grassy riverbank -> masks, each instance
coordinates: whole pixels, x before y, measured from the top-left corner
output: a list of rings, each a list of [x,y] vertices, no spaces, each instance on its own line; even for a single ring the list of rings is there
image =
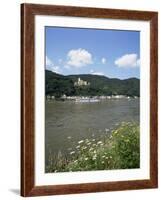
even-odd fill
[[[55,172],[78,171],[83,171],[113,169],[123,169],[140,168],[140,156],[139,125],[135,123],[127,123],[123,122],[115,129],[109,135],[105,135],[101,140],[97,140],[94,138],[77,141],[76,148],[69,152],[68,159],[60,153],[56,156],[50,155],[48,165],[46,168],[46,172]]]

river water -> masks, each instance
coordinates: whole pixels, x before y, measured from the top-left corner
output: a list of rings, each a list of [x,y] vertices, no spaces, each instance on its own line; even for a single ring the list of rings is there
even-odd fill
[[[49,153],[50,152],[53,154],[58,154],[59,150],[63,154],[67,154],[70,149],[72,150],[78,141],[87,138],[93,137],[98,138],[102,136],[100,135],[111,133],[111,130],[121,122],[127,122],[134,121],[139,122],[139,99],[124,99],[114,100],[110,99],[105,101],[86,103],[77,103],[73,101],[47,101],[45,107],[45,159],[47,164]]]

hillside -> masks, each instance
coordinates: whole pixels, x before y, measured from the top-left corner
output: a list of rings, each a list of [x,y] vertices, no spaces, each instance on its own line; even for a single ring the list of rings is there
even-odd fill
[[[123,80],[118,79],[114,78],[110,78],[103,76],[87,74],[73,75],[64,76],[64,75],[57,74],[53,72],[46,70],[45,74],[46,80],[46,95],[54,95],[55,97],[59,97],[65,94],[68,96],[75,96],[79,95],[84,96],[88,96],[109,95],[118,95],[139,96],[140,92],[140,80],[136,78],[131,78]],[[73,83],[77,81],[79,77],[83,80],[89,82],[90,84],[91,85],[76,87],[75,87]]]

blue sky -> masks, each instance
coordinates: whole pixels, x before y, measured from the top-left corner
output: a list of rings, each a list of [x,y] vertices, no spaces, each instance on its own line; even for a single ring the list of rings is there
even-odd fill
[[[45,32],[46,47],[45,51],[46,61],[46,69],[65,75],[74,74],[92,74],[103,75],[112,78],[117,78],[124,79],[132,77],[140,78],[140,32],[136,31],[128,31],[110,30],[88,29],[70,28],[50,27],[46,27]]]

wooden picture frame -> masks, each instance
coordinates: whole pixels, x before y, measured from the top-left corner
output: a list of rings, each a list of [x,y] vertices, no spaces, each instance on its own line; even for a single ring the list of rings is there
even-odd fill
[[[112,9],[94,8],[81,7],[63,6],[47,5],[23,4],[21,6],[21,195],[26,197],[28,196],[51,195],[79,193],[99,192],[123,190],[135,189],[156,188],[158,187],[158,160],[157,145],[158,137],[157,133],[158,121],[157,117],[158,111],[158,103],[157,105],[158,96],[157,92],[158,86],[158,23],[158,13],[156,12],[143,11],[121,10]],[[34,152],[35,144],[35,92],[35,55],[34,51],[35,45],[35,40],[34,31],[35,23],[34,19],[36,15],[81,17],[107,19],[137,20],[148,21],[150,22],[150,179],[142,180],[135,180],[119,181],[86,183],[74,184],[52,185],[35,186],[35,175],[34,171],[35,163],[35,150]]]

